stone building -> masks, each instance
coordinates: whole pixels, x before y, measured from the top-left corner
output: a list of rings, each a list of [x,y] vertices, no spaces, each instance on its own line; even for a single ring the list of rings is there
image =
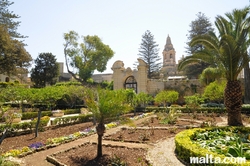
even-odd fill
[[[148,79],[147,76],[147,65],[143,60],[139,59],[138,60],[139,64],[137,68],[139,69],[137,70],[133,70],[133,72],[129,66],[126,70],[124,67],[124,63],[123,62],[119,60],[114,63],[112,67],[113,72],[114,90],[117,89],[125,89],[130,88],[134,89],[136,93],[138,93],[143,92],[148,93],[147,86]]]
[[[192,80],[182,79],[185,77],[175,77],[179,79],[168,79],[163,77],[159,79],[148,79],[147,74],[147,65],[142,59],[138,59],[139,65],[137,66],[137,70],[133,70],[132,71],[130,67],[126,68],[125,69],[123,61],[119,60],[114,63],[112,67],[113,73],[113,78],[114,90],[119,89],[126,89],[130,88],[134,89],[136,93],[144,92],[145,93],[153,95],[157,94],[160,91],[165,89],[169,89],[179,91],[184,91],[181,93],[189,93],[189,94],[201,92],[202,88],[199,84],[199,80]]]
[[[161,74],[160,79],[148,79],[147,74],[147,70],[148,66],[142,59],[138,59],[138,64],[137,69],[133,70],[129,67],[125,69],[123,61],[119,60],[114,63],[112,67],[113,73],[113,78],[112,76],[114,86],[114,90],[117,89],[125,89],[130,88],[134,89],[136,93],[144,92],[148,94],[155,95],[160,91],[167,89],[171,90],[175,90],[179,92],[181,96],[187,95],[191,95],[195,93],[201,93],[203,89],[198,80],[189,80],[184,76],[180,75],[183,74],[177,71],[176,57],[176,53],[174,48],[171,42],[171,39],[168,35],[166,42],[163,52],[163,66],[161,70]]]
[[[177,69],[178,65],[176,63],[176,53],[170,38],[169,35],[168,35],[164,49],[162,53],[163,57],[163,66],[161,70],[161,72],[164,76],[165,77],[174,76],[178,76],[182,74],[180,71],[179,73]]]

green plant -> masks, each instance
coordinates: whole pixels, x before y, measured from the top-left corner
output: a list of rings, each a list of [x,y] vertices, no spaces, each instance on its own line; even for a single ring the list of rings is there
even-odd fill
[[[3,166],[19,166],[19,164],[15,162],[7,160],[5,157],[1,156],[0,157],[0,165]]]
[[[160,117],[160,123],[163,124],[175,124],[177,120],[179,115],[173,107],[172,110],[171,108],[168,114],[164,113],[159,115],[161,116],[161,115],[164,117]]]
[[[245,157],[244,151],[246,150],[250,150],[250,149],[245,146],[245,148],[240,138],[238,138],[237,137],[236,142],[234,145],[232,145],[229,147],[227,155],[231,157]]]
[[[177,130],[177,127],[172,127],[174,128],[170,128],[168,129],[169,133],[174,134],[176,134]]]
[[[146,141],[150,139],[150,135],[152,135],[148,132],[142,132],[144,133],[140,133],[139,137],[137,138],[142,141]]]
[[[128,164],[124,161],[122,161],[120,157],[119,157],[115,154],[113,158],[111,158],[110,163],[110,164],[107,165],[109,166],[125,166]]]

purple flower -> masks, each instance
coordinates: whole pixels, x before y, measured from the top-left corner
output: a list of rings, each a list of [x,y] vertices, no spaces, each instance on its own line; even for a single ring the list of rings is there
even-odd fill
[[[44,146],[44,144],[40,142],[35,142],[37,143],[34,143],[30,145],[29,144],[29,148],[37,149]]]
[[[83,132],[87,132],[87,133],[91,131],[91,129],[89,127],[85,129],[84,128]]]

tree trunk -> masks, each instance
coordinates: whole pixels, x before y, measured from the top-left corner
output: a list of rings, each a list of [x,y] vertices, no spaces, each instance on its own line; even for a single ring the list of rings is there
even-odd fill
[[[250,83],[250,72],[249,65],[248,63],[244,69],[244,104],[250,104],[250,85],[249,87]]]
[[[225,106],[227,110],[228,114],[228,125],[231,126],[243,126],[241,115],[242,96],[242,91],[241,86],[239,81],[228,81],[225,89],[224,96],[224,100]]]
[[[105,131],[105,127],[103,122],[101,122],[97,125],[96,129],[98,136],[97,152],[97,158],[102,156],[102,138],[104,134]]]
[[[41,110],[43,109],[39,108],[38,115],[38,119],[37,120],[35,134],[35,138],[38,137],[38,130],[41,117]]]
[[[8,130],[9,130],[9,128],[8,126],[6,130],[5,128],[1,136],[0,141],[0,146],[5,138],[6,138]]]

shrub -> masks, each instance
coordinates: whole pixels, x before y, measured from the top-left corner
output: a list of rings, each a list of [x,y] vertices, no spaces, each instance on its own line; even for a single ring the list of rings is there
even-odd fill
[[[209,150],[206,148],[202,148],[200,145],[193,142],[193,139],[197,132],[203,132],[207,130],[211,130],[215,128],[210,128],[204,129],[197,128],[193,129],[185,130],[177,134],[175,137],[176,152],[179,158],[189,164],[190,162],[190,157],[204,157],[206,154],[210,155],[210,154],[214,157],[218,157],[222,159],[223,159],[227,156],[213,152]],[[250,164],[249,160],[245,163],[241,165],[246,166]],[[232,166],[236,166],[239,164],[233,163],[228,164]],[[241,132],[242,131],[246,130],[248,128],[242,128]],[[210,165],[221,165],[219,164],[214,163]],[[225,128],[222,127],[220,128],[225,129]]]

